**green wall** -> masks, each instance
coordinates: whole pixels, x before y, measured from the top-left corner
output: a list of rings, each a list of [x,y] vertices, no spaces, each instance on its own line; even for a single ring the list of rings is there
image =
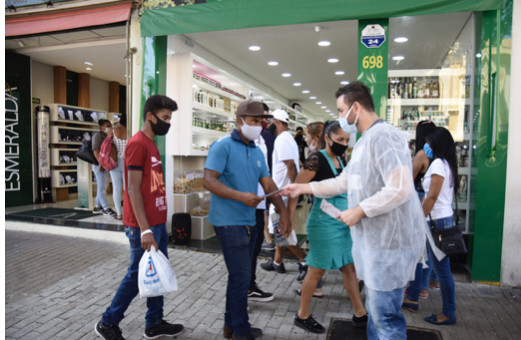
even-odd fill
[[[475,115],[474,136],[474,144],[477,148],[474,154],[473,167],[476,171],[472,185],[474,189],[471,197],[475,202],[475,210],[471,219],[474,223],[474,236],[471,244],[472,262],[472,279],[499,282],[500,278],[503,227],[504,219],[506,174],[508,143],[508,130],[510,70],[511,55],[512,13],[512,2],[507,0],[505,9],[501,10],[483,12],[481,18],[481,38],[477,50],[482,55],[477,70],[479,76],[478,89],[480,94],[479,115]]]

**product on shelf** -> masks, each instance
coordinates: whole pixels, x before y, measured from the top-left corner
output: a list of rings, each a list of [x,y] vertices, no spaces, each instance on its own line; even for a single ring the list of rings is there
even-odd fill
[[[209,211],[208,209],[204,209],[199,206],[197,206],[189,211],[190,216],[191,215],[198,216],[203,216],[208,215]]]

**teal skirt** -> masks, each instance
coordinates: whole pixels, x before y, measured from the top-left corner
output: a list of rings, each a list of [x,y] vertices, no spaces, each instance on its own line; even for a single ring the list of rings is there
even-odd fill
[[[322,199],[316,198],[314,202],[307,221],[307,233],[309,244],[309,252],[306,258],[307,264],[312,267],[327,270],[334,269],[338,269],[348,264],[353,263],[352,252],[352,242],[349,227],[340,221],[333,218],[321,211],[320,206]],[[347,200],[346,195],[340,195],[326,200],[342,211],[347,208]]]

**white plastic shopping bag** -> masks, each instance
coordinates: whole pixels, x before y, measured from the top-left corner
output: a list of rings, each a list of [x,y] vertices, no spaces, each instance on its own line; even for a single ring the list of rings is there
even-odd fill
[[[163,253],[152,246],[150,251],[145,251],[139,263],[138,284],[141,299],[142,298],[160,296],[164,295],[169,292],[177,290],[177,280],[173,269],[169,261]]]

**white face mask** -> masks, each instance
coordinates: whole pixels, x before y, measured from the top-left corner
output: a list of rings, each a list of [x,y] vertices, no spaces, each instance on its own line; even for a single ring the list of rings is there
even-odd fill
[[[243,124],[241,127],[241,131],[244,137],[249,140],[253,141],[257,138],[258,138],[262,131],[262,126],[251,126],[245,123],[244,119],[241,117]]]
[[[105,128],[104,129],[104,133],[108,135],[110,133],[111,129],[112,128],[107,127]]]
[[[343,130],[351,135],[356,135],[357,131],[356,124],[358,119],[358,115],[356,116],[355,121],[353,124],[349,124],[347,120],[354,106],[354,103],[349,110],[345,117],[339,118],[337,119],[340,125],[340,126]]]

